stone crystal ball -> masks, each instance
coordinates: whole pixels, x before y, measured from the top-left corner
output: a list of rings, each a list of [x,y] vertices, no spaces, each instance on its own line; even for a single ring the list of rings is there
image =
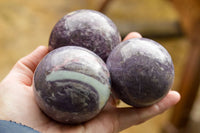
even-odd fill
[[[42,111],[50,117],[55,120],[59,122],[71,124],[76,124],[84,122],[91,119],[97,115],[101,111],[105,105],[110,95],[110,77],[109,72],[104,62],[101,58],[91,51],[87,49],[75,46],[63,46],[65,47],[58,48],[52,51],[44,57],[42,61],[38,65],[34,74],[34,93],[38,104]]]
[[[174,77],[174,68],[173,63],[171,57],[165,48],[158,43],[152,40],[144,38],[134,38],[121,43],[113,50],[108,58],[107,62],[107,66],[110,72],[112,83],[112,85],[114,92],[121,100],[130,105],[136,107],[144,107],[149,106],[159,101],[167,94],[171,87],[173,83]]]
[[[66,15],[58,21],[52,30],[49,41],[49,49],[55,49],[62,46],[79,46],[84,47],[94,52],[98,55],[105,61],[113,48],[118,44],[120,43],[121,39],[121,38],[118,31],[116,26],[112,21],[112,20],[103,14],[97,11],[83,9],[81,10],[74,11]]]

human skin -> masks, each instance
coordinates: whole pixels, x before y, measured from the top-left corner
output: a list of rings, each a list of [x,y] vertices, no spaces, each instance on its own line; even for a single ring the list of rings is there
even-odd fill
[[[136,109],[138,108],[128,107],[120,108],[116,107],[115,101],[111,96],[107,104],[100,114],[93,119],[85,123],[77,125],[69,125],[58,123],[49,118],[45,115],[41,111],[36,102],[33,94],[32,83],[33,75],[37,65],[48,52],[48,48],[44,46],[40,46],[28,55],[22,58],[16,63],[12,69],[8,74],[0,83],[0,119],[5,120],[10,120],[18,122],[33,128],[43,133],[95,133],[103,133],[116,133],[121,131],[131,126],[139,124],[153,117],[162,113],[176,104],[180,100],[180,96],[178,92],[174,91],[169,91],[165,98],[159,102],[149,107]],[[124,40],[137,37],[141,37],[140,33],[132,32],[126,36]]]

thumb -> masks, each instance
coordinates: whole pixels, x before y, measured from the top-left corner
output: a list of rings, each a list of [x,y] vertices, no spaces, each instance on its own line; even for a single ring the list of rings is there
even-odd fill
[[[48,52],[48,48],[45,46],[39,46],[32,52],[26,56],[17,61],[17,62],[12,69],[5,79],[5,80],[12,81],[19,81],[19,82],[29,86],[33,84],[32,83],[33,74],[37,66],[42,59]]]

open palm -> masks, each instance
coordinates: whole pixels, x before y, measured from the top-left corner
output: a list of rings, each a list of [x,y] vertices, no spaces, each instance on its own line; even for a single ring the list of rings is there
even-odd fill
[[[0,119],[5,120],[10,120],[18,122],[33,128],[43,133],[97,133],[116,133],[133,125],[139,124],[163,112],[178,102],[181,96],[175,91],[170,91],[166,97],[158,103],[150,107],[145,108],[137,109],[131,107],[127,108],[117,108],[115,105],[115,101],[111,98],[101,113],[93,119],[85,123],[78,125],[69,125],[58,123],[47,117],[39,108],[35,101],[32,88],[32,80],[34,71],[36,67],[41,60],[48,52],[48,48],[44,46],[40,46],[29,55],[19,60],[15,65],[8,75],[1,81],[0,86]],[[139,33],[130,33],[125,39],[136,37],[140,37]]]

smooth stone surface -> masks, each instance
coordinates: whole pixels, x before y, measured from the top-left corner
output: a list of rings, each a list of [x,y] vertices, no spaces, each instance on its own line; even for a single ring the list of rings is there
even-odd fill
[[[165,48],[158,43],[152,40],[144,38],[135,38],[123,42],[116,47],[111,53],[107,61],[107,66],[109,70],[111,75],[112,85],[115,92],[121,100],[122,100],[126,103],[135,107],[142,107],[149,106],[161,100],[167,93],[171,87],[173,83],[174,77],[174,68],[173,63],[171,57]]]
[[[58,21],[52,30],[49,41],[49,45],[50,49],[54,49],[63,46],[81,46],[86,48],[94,52],[98,55],[105,61],[111,51],[116,45],[120,43],[121,39],[121,38],[118,31],[116,26],[112,21],[112,20],[103,14],[97,11],[91,10],[81,9],[83,10],[79,10],[71,12],[66,15]]]
[[[64,47],[58,48],[49,53],[40,63],[37,68],[34,75],[34,90],[37,102],[42,110],[49,116],[55,120],[64,123],[75,124],[83,122],[93,118],[102,110],[106,103],[110,95],[110,76],[105,64],[101,58],[91,51],[87,49],[81,47],[73,46],[66,46]]]

